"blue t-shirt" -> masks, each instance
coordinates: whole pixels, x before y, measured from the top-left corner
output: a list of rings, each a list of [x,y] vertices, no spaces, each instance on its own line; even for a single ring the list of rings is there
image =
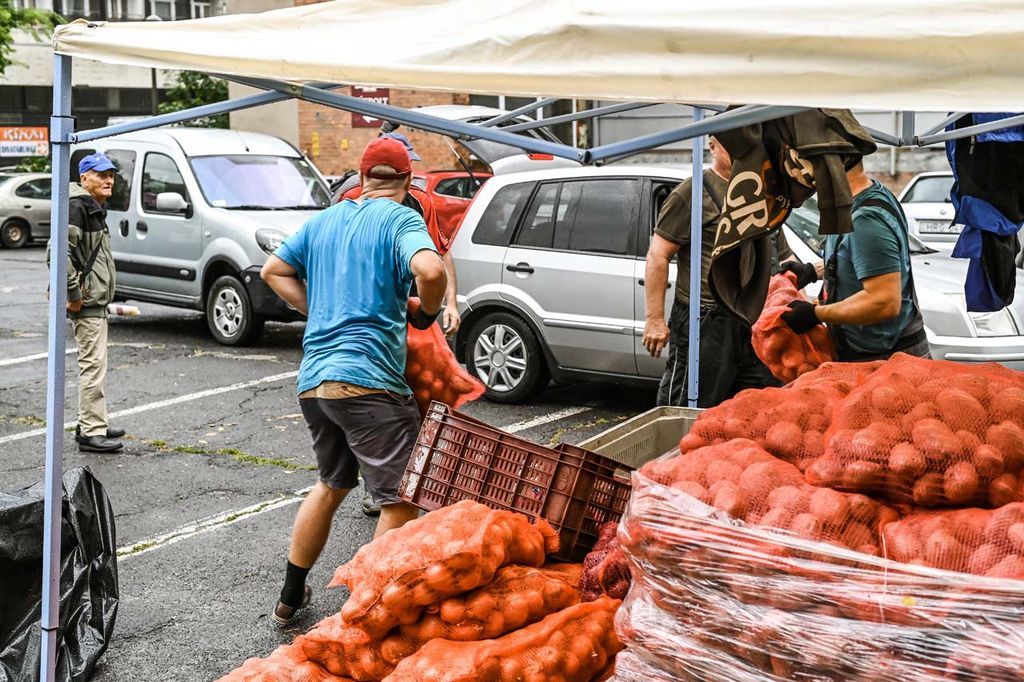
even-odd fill
[[[325,381],[341,381],[368,388],[382,389],[405,395],[412,393],[405,381],[407,301],[413,279],[410,263],[415,253],[427,249],[436,251],[422,218],[413,210],[387,199],[370,199],[359,202],[346,200],[321,212],[281,244],[275,254],[294,268],[307,285],[308,316],[303,342],[304,355],[300,366],[297,387],[299,393],[316,387]]]
[[[844,340],[851,349],[861,353],[882,354],[891,350],[914,317],[913,289],[907,228],[900,225],[890,213],[880,207],[863,205],[870,199],[880,200],[890,204],[902,213],[897,200],[886,188],[877,182],[873,182],[872,186],[855,196],[852,209],[854,232],[842,235],[829,235],[826,240],[824,258],[827,263],[833,253],[837,253],[836,293],[828,303],[835,303],[846,299],[863,290],[861,281],[870,277],[899,272],[901,277],[902,298],[900,313],[893,318],[872,325],[841,325]]]

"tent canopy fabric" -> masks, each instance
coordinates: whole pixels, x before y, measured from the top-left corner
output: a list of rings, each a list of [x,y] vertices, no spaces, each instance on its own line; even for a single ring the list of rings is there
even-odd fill
[[[262,13],[173,22],[70,23],[56,30],[53,49],[59,54],[118,64],[262,77],[293,82],[324,82],[460,92],[608,100],[785,105],[841,108],[932,111],[1024,111],[1024,0],[862,0],[853,4],[812,0],[718,0],[709,4],[680,0],[644,0],[638,4],[616,0],[338,0]]]

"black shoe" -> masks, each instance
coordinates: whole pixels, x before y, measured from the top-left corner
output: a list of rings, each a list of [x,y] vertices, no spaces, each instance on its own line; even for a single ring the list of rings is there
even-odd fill
[[[369,517],[379,517],[381,512],[381,505],[376,504],[372,496],[369,492],[365,492],[362,501],[362,510],[364,514]]]
[[[108,427],[106,434],[106,438],[111,439],[121,439],[126,433],[125,429],[112,428]],[[76,440],[80,443],[84,440],[81,434],[80,426],[76,425],[75,436]]]
[[[272,618],[279,627],[286,627],[295,619],[299,611],[309,606],[311,599],[311,588],[307,585],[304,586],[303,598],[299,606],[295,607],[288,606],[278,601],[272,613]]]
[[[109,453],[120,451],[123,447],[122,441],[110,439],[100,436],[93,436],[91,437],[81,437],[77,438],[80,451],[86,452]]]

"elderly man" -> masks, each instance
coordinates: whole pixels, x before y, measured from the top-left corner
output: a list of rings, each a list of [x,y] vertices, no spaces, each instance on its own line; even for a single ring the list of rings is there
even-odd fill
[[[108,329],[107,306],[113,299],[115,288],[115,270],[105,206],[113,191],[116,167],[104,154],[98,153],[84,157],[79,164],[80,184],[71,184],[68,223],[67,312],[72,324],[77,345],[77,360],[79,368],[77,442],[82,452],[115,453],[123,448],[120,439],[126,432],[109,427],[105,391]]]
[[[262,277],[279,296],[308,317],[297,387],[301,409],[312,435],[320,478],[300,507],[294,525],[284,585],[272,618],[285,626],[311,598],[305,579],[326,543],[335,511],[361,476],[368,491],[382,506],[376,532],[377,536],[416,517],[419,510],[401,500],[396,494],[419,431],[419,412],[405,379],[407,299],[414,282],[422,303],[418,315],[408,321],[418,328],[427,329],[440,313],[446,287],[444,267],[420,214],[401,204],[411,184],[411,164],[404,145],[394,139],[378,138],[367,146],[361,160],[362,195],[358,200],[344,200],[314,217],[280,246],[262,269]]]

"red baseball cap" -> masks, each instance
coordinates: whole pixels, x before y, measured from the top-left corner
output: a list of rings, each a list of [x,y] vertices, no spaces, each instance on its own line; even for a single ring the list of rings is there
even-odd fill
[[[392,179],[398,176],[405,176],[411,174],[412,170],[409,155],[404,145],[396,139],[382,137],[372,140],[366,147],[361,158],[360,171],[363,176],[379,179]],[[381,174],[375,175],[371,173],[372,167],[383,165],[394,169],[395,174]]]

